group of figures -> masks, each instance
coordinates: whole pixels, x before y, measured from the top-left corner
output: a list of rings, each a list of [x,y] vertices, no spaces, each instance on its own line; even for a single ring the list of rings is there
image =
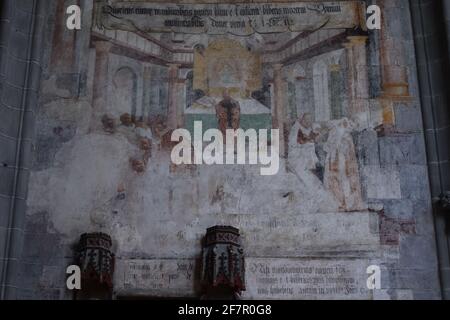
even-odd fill
[[[340,211],[358,211],[367,209],[362,197],[360,177],[358,162],[352,135],[355,126],[353,122],[347,118],[318,122],[314,122],[313,117],[310,113],[302,113],[290,127],[290,132],[286,138],[288,143],[286,165],[287,171],[295,175],[305,191],[316,195],[329,201],[330,197],[335,200],[336,206]],[[226,129],[240,129],[241,109],[239,102],[232,98],[229,91],[225,89],[222,95],[222,100],[218,102],[215,108],[218,128],[226,139]],[[138,172],[144,171],[150,154],[147,150],[145,160],[133,161],[133,168]],[[146,140],[151,141],[158,136],[161,136],[161,145],[166,141],[162,137],[168,137],[168,132],[161,134],[158,126],[151,126],[152,131],[158,133]],[[133,120],[129,114],[123,114],[120,119],[124,126],[130,126]],[[148,150],[151,148],[144,145],[141,149]]]
[[[289,144],[287,166],[288,170],[294,173],[303,183],[313,187],[318,192],[330,192],[334,197],[341,211],[357,211],[366,209],[362,196],[359,169],[352,133],[354,126],[353,122],[346,118],[318,123],[314,123],[310,113],[305,113],[298,118],[291,128],[289,136]]]
[[[305,113],[296,119],[290,130],[288,141],[288,153],[286,166],[288,171],[295,174],[304,187],[314,191],[318,194],[332,194],[340,211],[357,211],[366,209],[362,196],[359,169],[352,133],[354,126],[353,122],[347,118],[314,123],[311,113]],[[238,129],[240,125],[240,104],[230,96],[227,90],[223,90],[223,98],[216,106],[216,115],[219,129],[225,135],[226,129]]]

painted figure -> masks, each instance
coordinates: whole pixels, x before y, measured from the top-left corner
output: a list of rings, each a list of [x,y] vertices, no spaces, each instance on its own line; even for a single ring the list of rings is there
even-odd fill
[[[332,192],[339,204],[339,209],[343,211],[357,211],[367,209],[362,199],[360,179],[357,159],[353,139],[351,133],[353,125],[351,121],[346,118],[329,122],[331,126],[328,139],[324,147],[327,154],[325,163],[324,184],[326,189]]]
[[[318,134],[313,126],[312,117],[310,113],[306,113],[302,116],[300,116],[291,129],[289,140],[289,158],[292,162],[298,164],[295,166],[297,171],[310,170],[314,170],[318,161],[315,151],[315,140]]]
[[[239,128],[240,124],[240,106],[238,102],[231,97],[227,89],[223,90],[223,100],[219,102],[216,106],[216,114],[218,121],[218,128],[222,133],[225,138],[226,133],[226,129],[233,129],[235,130]]]
[[[320,127],[312,122],[312,114],[306,113],[300,116],[292,127],[289,135],[288,170],[296,176],[299,181],[298,190],[302,195],[306,201],[313,201],[315,209],[320,212],[331,212],[339,208],[332,194],[326,190],[322,182],[315,173],[319,160],[316,154],[316,140],[319,136]]]

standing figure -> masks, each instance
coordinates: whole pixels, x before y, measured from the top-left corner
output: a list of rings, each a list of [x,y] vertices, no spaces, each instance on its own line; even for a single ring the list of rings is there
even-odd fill
[[[226,133],[226,129],[232,129],[237,130],[240,125],[240,105],[236,100],[232,99],[227,89],[223,90],[223,99],[216,106],[216,114],[218,121],[218,127],[225,139]]]
[[[353,123],[346,118],[340,120],[331,121],[332,127],[330,131],[328,140],[325,145],[325,150],[327,154],[325,165],[324,183],[326,188],[333,193],[339,204],[340,211],[357,211],[367,209],[362,198],[361,187],[358,164],[353,139],[351,134]]]

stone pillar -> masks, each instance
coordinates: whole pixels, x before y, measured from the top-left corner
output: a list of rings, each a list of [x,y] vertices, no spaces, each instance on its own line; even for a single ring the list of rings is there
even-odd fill
[[[382,83],[382,87],[383,95],[387,97],[409,97],[409,90],[407,70],[404,59],[404,55],[402,23],[405,10],[403,6],[407,1],[399,0],[380,1],[380,6],[382,13],[382,24],[380,32],[380,48]]]
[[[178,73],[180,65],[176,64],[169,64],[169,74],[168,78],[169,82],[168,93],[168,115],[167,124],[169,129],[176,129],[178,125],[178,110],[177,99],[178,91],[177,93],[178,87]]]
[[[433,213],[438,259],[442,298],[450,300],[450,211],[445,198],[449,198],[450,182],[448,178],[450,174],[450,157],[448,140],[450,120],[450,114],[448,110],[450,99],[448,92],[448,85],[450,78],[449,66],[447,65],[449,52],[447,43],[450,44],[450,1],[436,1],[410,0],[410,6],[417,63],[418,82],[422,99],[421,106],[423,118],[424,134],[427,147],[428,169],[429,174],[431,195],[433,199]],[[447,33],[443,33],[443,17],[447,25]],[[433,250],[431,247],[428,253],[433,254]],[[423,212],[431,217],[430,212]],[[433,258],[426,260],[435,262]]]
[[[273,64],[273,97],[274,95],[272,110],[272,127],[275,129],[279,129],[279,135],[280,139],[279,146],[279,152],[282,157],[285,153],[284,124],[285,118],[285,107],[284,109],[285,101],[285,84],[283,78],[282,72],[283,64]]]
[[[108,91],[108,75],[109,55],[112,45],[110,42],[102,41],[96,41],[95,44],[96,53],[95,68],[94,80],[93,87],[93,109],[94,119],[98,119],[100,115],[106,113],[107,108],[106,107]]]
[[[367,62],[366,42],[368,38],[367,36],[351,36],[347,38],[350,41],[344,44],[347,51],[348,63],[348,85],[350,104],[350,108],[348,111],[349,117],[357,123],[362,125],[366,125],[368,120],[368,112],[369,86]]]
[[[38,112],[41,72],[45,67],[44,49],[47,30],[46,28],[52,5],[51,1],[29,1],[23,2],[12,0],[3,0],[0,4],[0,60],[1,64],[0,81],[1,85],[0,96],[0,121],[2,125],[0,140],[0,211],[0,300],[14,300],[22,297],[26,290],[20,290],[31,275],[24,276],[29,270],[29,266],[21,261],[24,256],[24,248],[29,248],[34,244],[30,243],[23,244],[28,232],[34,232],[25,226],[26,218],[27,189],[33,157],[33,146],[35,139],[35,119]]]

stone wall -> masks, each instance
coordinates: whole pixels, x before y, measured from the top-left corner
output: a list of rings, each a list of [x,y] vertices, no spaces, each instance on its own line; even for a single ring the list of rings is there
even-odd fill
[[[279,128],[285,128],[286,152],[276,176],[260,176],[258,166],[173,166],[167,141],[171,111],[174,115],[173,126],[183,125],[183,68],[189,70],[192,66],[175,66],[153,58],[146,60],[138,52],[99,37],[88,23],[92,1],[81,1],[86,9],[83,27],[73,42],[73,33],[64,27],[64,14],[53,4],[47,22],[45,66],[40,85],[40,100],[34,132],[33,162],[29,180],[23,251],[19,269],[18,298],[71,299],[72,293],[65,288],[65,269],[74,259],[74,246],[82,233],[102,231],[112,235],[117,264],[114,283],[116,296],[198,296],[199,260],[201,253],[201,240],[207,228],[221,223],[240,228],[246,257],[247,283],[245,298],[321,299],[325,298],[370,299],[439,299],[440,295],[426,156],[409,8],[405,1],[390,1],[384,12],[387,21],[396,21],[383,27],[383,33],[371,31],[367,40],[363,37],[344,38],[339,48],[323,46],[312,56],[279,64],[278,69],[270,64],[262,65],[273,94],[270,108]],[[327,134],[314,144],[319,170],[304,167],[304,150],[298,158],[293,157],[296,145],[288,137],[296,122],[294,115],[313,113],[317,126]],[[328,70],[338,72],[343,82],[341,89],[331,89],[330,106],[340,100],[344,108],[339,112],[316,112],[316,108],[326,106],[328,102],[319,99],[317,88],[333,81],[335,74],[318,72],[318,60]],[[408,92],[389,91],[398,79],[383,69],[389,63],[399,63],[400,70],[406,70]],[[382,271],[382,289],[371,291],[366,288],[366,267],[379,264]],[[401,44],[403,61],[391,61],[393,49],[386,44]],[[347,165],[348,173],[326,166],[334,151],[338,165]],[[289,80],[295,88],[294,102],[287,100]],[[344,129],[343,115],[356,126],[351,131]],[[283,112],[284,101],[294,106],[295,112]],[[132,121],[120,117],[128,111]],[[337,147],[333,148],[333,134],[336,138]],[[150,141],[151,148],[144,144],[143,139]]]
[[[0,299],[13,299],[17,297],[17,290],[20,285],[17,275],[23,242],[23,236],[26,231],[25,222],[27,187],[31,164],[31,157],[35,116],[37,112],[40,80],[43,63],[42,58],[43,46],[46,36],[45,30],[47,23],[48,2],[42,1],[3,1],[1,5],[0,27],[1,31],[0,42],[0,193]]]

